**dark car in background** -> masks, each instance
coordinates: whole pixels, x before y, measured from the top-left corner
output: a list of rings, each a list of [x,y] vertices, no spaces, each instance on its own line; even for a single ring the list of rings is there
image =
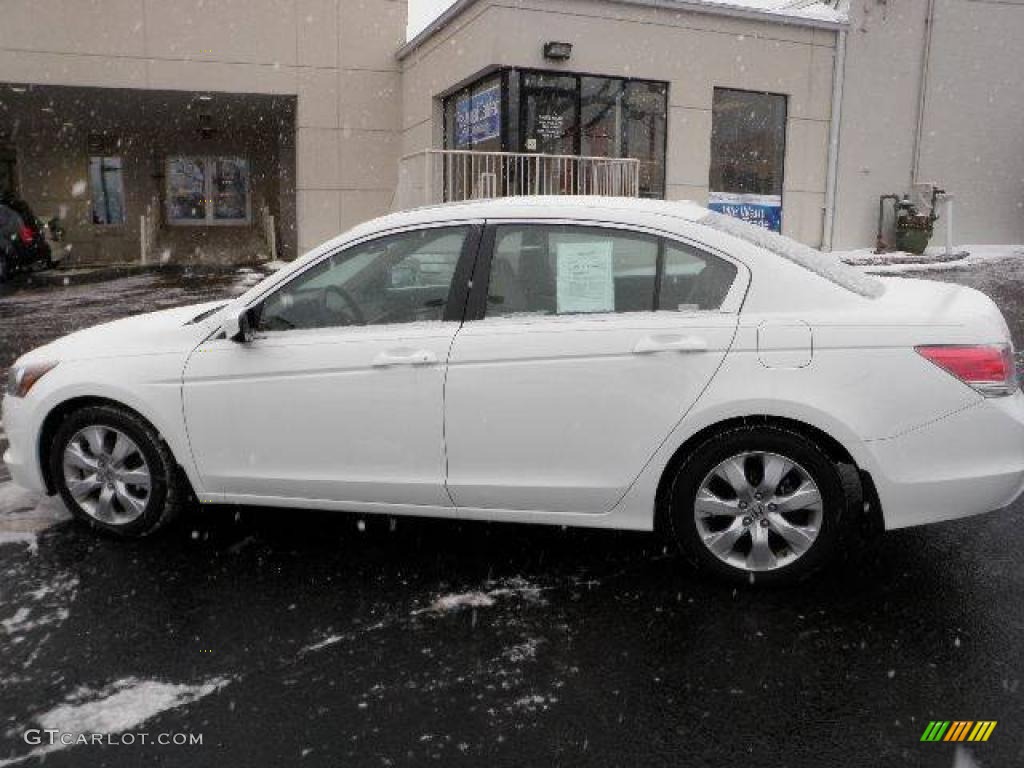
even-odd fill
[[[0,197],[0,282],[7,281],[16,271],[33,268],[46,268],[54,266],[51,249],[46,240],[43,223],[36,217],[27,202],[11,194]]]

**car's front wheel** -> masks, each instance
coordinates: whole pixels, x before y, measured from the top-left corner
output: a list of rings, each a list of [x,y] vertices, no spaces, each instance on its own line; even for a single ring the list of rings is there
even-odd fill
[[[71,414],[61,423],[54,436],[50,454],[50,470],[56,486],[67,507],[77,519],[95,528],[123,537],[141,537],[151,534],[171,521],[182,506],[186,495],[172,454],[153,428],[135,413],[115,406],[100,405],[84,408]]]
[[[807,577],[828,561],[836,549],[842,516],[849,504],[849,494],[839,468],[817,444],[800,434],[779,427],[740,427],[714,435],[693,452],[679,469],[672,487],[669,512],[672,532],[679,545],[695,564],[734,581],[757,582],[792,582]]]

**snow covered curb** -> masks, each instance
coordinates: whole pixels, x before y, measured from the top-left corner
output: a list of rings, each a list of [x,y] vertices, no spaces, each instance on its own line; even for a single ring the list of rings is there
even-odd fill
[[[833,255],[845,263],[866,272],[876,274],[895,274],[962,269],[988,262],[1016,258],[1024,258],[1024,245],[966,245],[952,255],[948,255],[941,249],[932,248],[922,255],[899,252],[879,254],[870,249],[862,249],[850,251],[833,251]]]

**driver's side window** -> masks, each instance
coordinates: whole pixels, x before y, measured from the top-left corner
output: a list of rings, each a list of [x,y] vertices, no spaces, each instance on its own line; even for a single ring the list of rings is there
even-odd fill
[[[443,320],[457,264],[469,233],[469,227],[444,227],[400,233],[357,245],[334,254],[277,290],[263,302],[259,315],[258,327],[266,332],[359,325],[388,324]]]

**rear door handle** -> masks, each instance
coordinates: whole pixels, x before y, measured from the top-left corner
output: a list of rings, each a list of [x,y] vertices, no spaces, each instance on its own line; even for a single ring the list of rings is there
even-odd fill
[[[701,352],[707,351],[708,345],[706,340],[698,337],[668,334],[664,335],[654,335],[645,337],[639,340],[633,349],[633,354],[647,354],[672,351],[684,353]]]
[[[437,355],[427,350],[395,350],[382,352],[375,357],[372,363],[373,367],[412,366],[430,365],[437,362]]]

